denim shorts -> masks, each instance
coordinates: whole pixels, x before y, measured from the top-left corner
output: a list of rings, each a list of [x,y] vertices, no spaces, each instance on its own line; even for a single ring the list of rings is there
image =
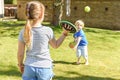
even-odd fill
[[[76,54],[77,57],[83,56],[85,59],[88,59],[88,53],[87,46],[78,46]]]
[[[22,80],[52,80],[53,75],[54,76],[52,68],[53,67],[49,68],[42,68],[29,66],[25,65],[24,70],[22,77]]]

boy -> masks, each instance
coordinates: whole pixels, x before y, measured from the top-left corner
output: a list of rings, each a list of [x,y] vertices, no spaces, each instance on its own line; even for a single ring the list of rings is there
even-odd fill
[[[89,64],[88,59],[88,53],[87,46],[88,42],[85,35],[84,31],[82,29],[84,26],[84,22],[81,20],[77,20],[75,23],[76,29],[77,27],[77,31],[74,35],[74,38],[76,43],[75,47],[72,49],[76,50],[76,55],[78,59],[77,60],[76,64],[80,64],[80,57],[83,56],[85,60],[85,65],[88,65]]]

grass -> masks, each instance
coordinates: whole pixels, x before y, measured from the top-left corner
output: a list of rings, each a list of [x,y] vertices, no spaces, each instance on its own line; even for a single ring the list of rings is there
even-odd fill
[[[119,62],[120,56],[120,48],[119,50],[120,44],[120,32],[110,30],[91,28],[84,28],[89,44],[88,46],[89,52],[89,60],[90,64],[87,66],[86,66],[83,64],[77,65],[73,64],[76,62],[76,58],[75,51],[71,50],[68,46],[69,42],[73,40],[72,34],[70,33],[63,43],[58,49],[54,49],[50,47],[51,56],[54,61],[54,70],[55,76],[53,80],[120,80],[120,60]],[[21,28],[23,28],[24,24],[24,21],[17,21],[15,22],[0,22],[0,80],[21,80],[21,75],[17,67],[17,60],[16,56],[17,52],[17,42],[18,34]],[[54,28],[51,26],[53,28],[56,38],[58,38],[62,32],[63,31],[59,28],[55,27]],[[81,58],[81,62],[84,62],[84,60],[85,59]]]

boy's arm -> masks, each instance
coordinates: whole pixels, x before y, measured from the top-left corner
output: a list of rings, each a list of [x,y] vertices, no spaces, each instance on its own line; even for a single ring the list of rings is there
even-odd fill
[[[74,48],[72,49],[76,50],[82,38],[83,37],[78,37],[76,41],[76,44]]]

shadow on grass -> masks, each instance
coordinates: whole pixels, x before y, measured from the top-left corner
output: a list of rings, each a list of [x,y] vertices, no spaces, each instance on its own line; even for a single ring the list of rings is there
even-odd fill
[[[119,31],[112,30],[106,29],[94,28],[84,28],[85,33],[86,32],[97,33],[103,34],[102,33],[110,35],[119,35],[120,33]]]
[[[17,37],[19,33],[20,30],[24,27],[25,23],[25,21],[11,21],[7,22],[0,22],[0,36],[4,37],[8,36],[13,37]],[[62,29],[61,30],[60,26],[55,26],[55,27],[50,24],[48,24],[44,23],[43,26],[47,26],[52,28],[55,33],[58,32],[56,33],[61,33]]]
[[[9,21],[3,22],[4,21],[0,22],[0,27],[13,27],[24,26],[25,22],[26,21],[11,21],[7,22]]]
[[[103,77],[97,77],[93,76],[81,75],[81,77],[74,77],[70,78],[72,77],[67,77],[57,76],[52,79],[54,80],[117,80],[119,79],[115,79]]]
[[[76,71],[71,71],[70,69],[69,71],[61,71],[69,75],[76,75],[76,77],[65,77],[65,76],[57,76],[56,74],[55,77],[53,78],[53,80],[118,80],[118,79],[115,79],[110,77],[98,77],[98,76],[84,75],[79,73],[79,72]],[[75,62],[66,62],[66,61],[54,61],[53,63],[55,63],[55,64],[71,64],[71,65],[76,65],[76,63]],[[81,64],[84,64],[84,63],[81,63]],[[120,80],[120,79],[119,79]]]
[[[63,71],[69,75],[76,75],[79,77],[71,77],[57,76],[57,75],[52,79],[55,80],[117,80],[119,79],[115,79],[107,77],[100,77],[85,75],[81,74],[76,71],[77,72],[71,71]],[[5,69],[0,70],[0,75],[3,76],[1,75],[6,76],[16,76],[21,77],[20,71],[19,73],[17,66],[16,68],[16,66],[4,66],[0,65],[0,67],[4,67],[7,68],[8,67],[8,69],[7,70],[3,70]]]
[[[0,36],[5,37],[7,36],[14,37],[18,36],[19,30],[24,26],[24,22],[22,21],[10,21],[8,22],[0,22],[0,29],[1,27],[0,33],[1,35]]]
[[[75,63],[77,62],[73,62],[61,61],[53,61],[53,63],[58,64],[68,64],[75,65],[79,65]],[[79,63],[81,64],[85,64],[84,61],[83,63]]]
[[[87,32],[98,33],[100,33],[100,31],[96,31],[96,30],[89,28],[85,28],[84,31]]]
[[[70,77],[56,76],[52,79],[54,80],[117,80],[119,79],[115,79],[107,77],[100,77],[87,75],[84,75],[77,72],[71,71],[65,71],[65,73],[67,73],[69,75],[77,75],[79,77]]]
[[[6,66],[4,66],[0,65],[0,68],[2,67],[2,69],[0,69],[0,74],[2,77],[2,75],[9,76],[19,76],[17,77],[21,76],[21,73],[19,72],[17,67],[15,66],[10,66],[12,65]],[[6,68],[7,68],[7,69],[6,70]]]
[[[58,64],[74,64],[74,62],[70,62],[60,61],[53,61],[53,63]]]

